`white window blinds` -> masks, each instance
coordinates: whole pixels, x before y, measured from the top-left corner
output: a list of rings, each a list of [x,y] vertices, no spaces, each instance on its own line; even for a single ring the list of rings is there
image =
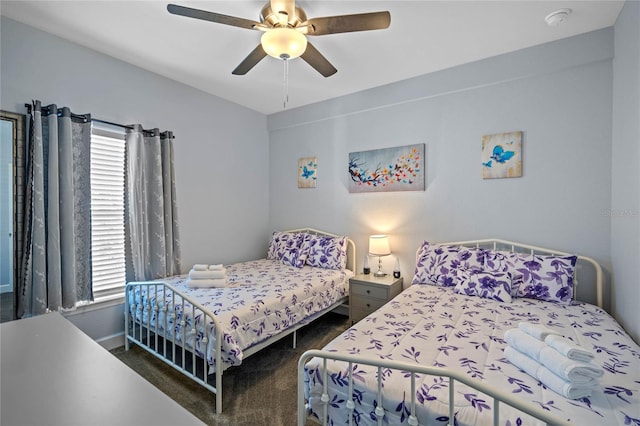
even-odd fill
[[[125,143],[122,135],[114,134],[107,136],[108,133],[97,131],[94,128],[91,143],[91,175],[92,261],[92,275],[94,299],[99,300],[122,294],[126,280],[125,267],[124,203],[124,177]]]

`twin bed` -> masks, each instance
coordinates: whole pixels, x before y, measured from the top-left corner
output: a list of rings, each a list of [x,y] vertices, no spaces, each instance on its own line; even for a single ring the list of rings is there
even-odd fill
[[[436,245],[424,244],[418,249],[412,285],[385,305],[344,332],[321,350],[307,351],[298,362],[298,425],[313,421],[325,424],[374,425],[458,425],[619,424],[640,425],[640,348],[602,307],[602,272],[599,265],[589,258],[498,240],[487,240]],[[266,259],[227,266],[228,285],[224,288],[194,289],[187,287],[185,275],[160,281],[127,284],[126,297],[126,345],[134,343],[146,349],[216,394],[216,412],[222,412],[222,373],[268,345],[293,333],[305,324],[346,302],[349,280],[355,269],[355,246],[348,238],[308,229],[273,234]],[[521,322],[545,325],[595,353],[594,362],[605,370],[598,389],[589,397],[574,400],[562,397],[510,363],[504,356],[504,333]],[[592,281],[597,289],[597,306],[573,300],[580,279],[581,287]],[[509,285],[483,286],[484,278]]]
[[[298,384],[298,425],[303,426],[309,418],[323,424],[366,425],[533,425],[546,424],[603,425],[640,425],[640,348],[602,307],[572,300],[578,274],[595,279],[598,304],[602,303],[602,273],[599,265],[589,258],[503,241],[486,240],[438,245],[423,244],[416,256],[417,268],[410,287],[378,310],[351,327],[321,350],[308,351],[299,359]],[[599,384],[589,397],[567,400],[509,362],[505,356],[505,332],[523,322],[539,324],[558,332],[594,354],[593,363],[605,370]],[[482,280],[469,280],[469,275],[491,274],[499,283],[504,272],[510,273],[508,289],[501,286],[481,286]]]

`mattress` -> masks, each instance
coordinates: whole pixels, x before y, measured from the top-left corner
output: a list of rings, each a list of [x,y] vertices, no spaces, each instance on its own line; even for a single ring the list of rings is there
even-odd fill
[[[521,298],[505,303],[482,298],[457,294],[450,288],[427,285],[413,285],[384,306],[343,333],[326,346],[324,350],[360,355],[377,359],[387,359],[456,370],[472,378],[500,389],[578,425],[640,424],[640,348],[611,316],[596,306],[579,302],[568,305]],[[508,362],[502,353],[505,347],[504,334],[508,329],[517,328],[519,321],[543,324],[595,353],[594,363],[606,370],[599,387],[590,397],[574,400],[564,398]],[[443,425],[448,423],[448,379],[434,376],[419,375],[416,379],[417,417],[420,425]],[[399,425],[408,421],[410,397],[409,374],[394,370],[383,370],[383,392],[384,424]],[[353,364],[354,425],[377,425],[374,413],[377,397],[377,367]],[[478,425],[493,424],[492,399],[460,383],[455,384],[455,425]],[[348,397],[347,364],[328,360],[329,424],[348,424],[348,412],[345,407]],[[312,418],[320,419],[323,411],[321,361],[315,357],[305,365],[305,395],[308,399]],[[536,425],[540,422],[502,403],[499,425]]]
[[[333,270],[307,266],[297,268],[285,265],[279,260],[260,259],[226,266],[228,286],[221,288],[191,288],[187,286],[187,275],[177,276],[161,280],[169,285],[165,291],[162,286],[137,287],[128,295],[132,318],[145,323],[158,324],[158,330],[164,332],[166,320],[166,333],[178,343],[183,344],[182,319],[185,323],[186,348],[194,348],[197,355],[206,359],[211,368],[210,372],[215,372],[215,342],[217,338],[213,321],[205,325],[200,314],[192,315],[192,303],[174,300],[173,289],[206,309],[215,316],[223,330],[221,355],[224,369],[242,363],[243,351],[296,325],[310,321],[319,313],[347,296],[348,292],[348,280],[352,273],[348,270]],[[134,301],[144,306],[149,302],[151,307],[160,305],[161,309],[134,309]]]

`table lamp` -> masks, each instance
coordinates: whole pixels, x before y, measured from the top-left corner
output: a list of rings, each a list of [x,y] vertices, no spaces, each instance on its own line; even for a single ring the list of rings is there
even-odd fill
[[[386,256],[391,254],[388,237],[385,235],[372,235],[369,239],[369,254],[379,257],[378,266],[378,270],[374,274],[375,277],[382,277],[388,275],[382,271],[382,262],[381,257]]]

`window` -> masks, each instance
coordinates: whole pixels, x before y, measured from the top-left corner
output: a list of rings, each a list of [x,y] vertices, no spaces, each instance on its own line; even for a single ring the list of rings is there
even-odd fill
[[[93,127],[91,143],[91,210],[92,230],[91,234],[92,256],[92,277],[94,300],[96,301],[108,299],[122,294],[126,282],[125,261],[124,204],[124,175],[125,147],[124,136],[122,132]]]

